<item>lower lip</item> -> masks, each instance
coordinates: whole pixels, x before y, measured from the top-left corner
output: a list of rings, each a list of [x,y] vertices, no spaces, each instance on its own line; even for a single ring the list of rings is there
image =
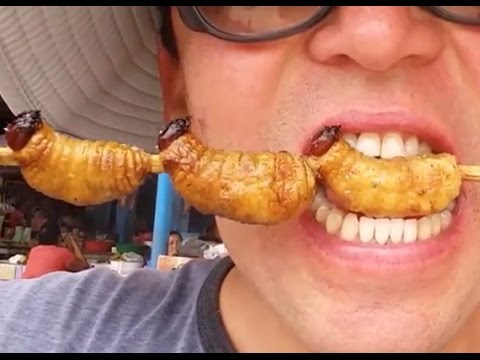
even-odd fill
[[[451,224],[448,229],[436,236],[424,241],[418,241],[412,244],[384,245],[363,244],[356,242],[345,241],[336,236],[327,233],[322,225],[316,222],[312,214],[308,211],[301,215],[299,220],[303,238],[307,239],[308,253],[332,264],[344,268],[349,268],[357,272],[378,273],[384,275],[401,272],[417,271],[434,263],[440,263],[448,257],[454,255],[459,245],[459,237],[465,218],[465,208],[466,204],[460,195]]]

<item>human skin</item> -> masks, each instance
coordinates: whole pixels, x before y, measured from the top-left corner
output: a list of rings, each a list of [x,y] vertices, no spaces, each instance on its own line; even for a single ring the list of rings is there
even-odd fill
[[[177,254],[178,250],[178,246],[181,241],[178,235],[174,234],[170,234],[168,240],[168,254],[169,256],[173,256]]]
[[[480,28],[447,23],[415,7],[346,7],[339,7],[316,27],[299,35],[269,43],[251,44],[234,44],[188,30],[173,9],[173,23],[179,50],[178,63],[159,45],[159,65],[167,119],[191,113],[195,119],[192,130],[209,146],[225,149],[250,151],[283,150],[299,153],[311,134],[333,116],[366,118],[370,116],[397,113],[386,120],[393,127],[402,122],[402,114],[429,119],[431,127],[441,134],[440,141],[451,142],[461,163],[480,164],[480,47],[471,45],[480,42]],[[465,182],[460,207],[451,230],[436,241],[453,244],[442,256],[420,256],[403,264],[399,255],[392,264],[382,252],[364,254],[360,247],[344,258],[332,258],[322,244],[327,235],[321,226],[305,229],[304,216],[270,227],[245,225],[217,218],[219,231],[236,266],[225,279],[220,296],[222,316],[233,343],[239,351],[339,351],[343,352],[422,351],[478,351],[480,284],[480,243],[477,238],[480,227],[480,186]]]

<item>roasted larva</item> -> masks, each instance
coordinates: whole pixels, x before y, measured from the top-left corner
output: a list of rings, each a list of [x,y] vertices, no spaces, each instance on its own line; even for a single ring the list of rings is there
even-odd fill
[[[167,172],[171,177],[175,188],[186,201],[203,213],[216,215],[240,222],[252,224],[271,225],[293,218],[308,208],[314,199],[317,182],[325,186],[334,196],[336,205],[346,210],[374,217],[409,217],[426,215],[443,210],[459,195],[462,179],[476,180],[480,178],[474,167],[457,165],[455,157],[449,154],[423,155],[403,158],[377,159],[365,156],[340,139],[340,126],[325,127],[320,135],[311,143],[310,155],[295,155],[284,152],[242,152],[211,149],[200,142],[190,131],[190,118],[180,118],[169,123],[158,137],[159,155],[149,154],[138,148],[114,142],[79,140],[57,133],[43,121],[38,110],[20,113],[6,129],[6,137],[9,149],[0,149],[0,164],[7,165],[18,164],[28,184],[48,196],[78,205],[94,205],[116,199],[136,189],[150,172],[156,173]]]
[[[401,218],[422,216],[442,211],[460,194],[462,175],[454,156],[449,154],[433,154],[387,159],[380,159],[366,156],[352,147],[345,141],[340,138],[340,126],[332,126],[325,128],[317,139],[311,145],[311,154],[316,156],[308,158],[309,165],[316,171],[318,181],[334,194],[334,201],[336,205],[349,211],[363,214],[372,217],[396,217]]]
[[[303,156],[296,156],[285,152],[273,153],[269,152],[259,153],[215,150],[206,147],[190,133],[190,118],[173,120],[159,136],[158,145],[161,152],[165,169],[170,175],[175,188],[186,201],[201,212],[220,216],[244,223],[268,225],[278,223],[289,219],[307,209],[312,202],[315,194],[315,180],[313,172],[307,165]]]
[[[272,224],[285,220],[306,209],[312,200],[315,186],[311,177],[310,170],[314,173],[317,180],[334,194],[336,205],[346,210],[374,217],[413,217],[426,215],[444,210],[460,193],[461,173],[453,156],[448,154],[422,155],[404,158],[378,159],[365,156],[340,139],[340,126],[327,126],[312,143],[309,156],[296,156],[286,153],[252,153],[230,152],[210,149],[199,142],[189,131],[190,119],[178,119],[171,123],[159,137],[159,147],[162,152],[165,169],[171,176],[177,190],[191,205],[206,213],[210,213],[247,223]]]
[[[140,149],[115,142],[81,140],[57,133],[43,121],[39,111],[27,111],[19,114],[13,122],[5,129],[7,143],[11,150],[11,159],[19,165],[25,181],[33,188],[50,197],[59,199],[80,206],[100,204],[119,198],[135,190],[152,170],[151,158],[149,154]]]

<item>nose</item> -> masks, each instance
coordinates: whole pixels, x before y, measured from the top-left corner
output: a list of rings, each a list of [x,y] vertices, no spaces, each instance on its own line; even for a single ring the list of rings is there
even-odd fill
[[[339,61],[347,59],[354,62],[364,68],[373,71],[386,71],[404,60],[419,64],[428,62],[435,58],[441,51],[444,45],[444,38],[442,34],[442,27],[437,19],[417,7],[397,6],[346,6],[339,7],[325,20],[325,24],[319,26],[310,39],[308,50],[312,59],[319,62],[334,64]]]

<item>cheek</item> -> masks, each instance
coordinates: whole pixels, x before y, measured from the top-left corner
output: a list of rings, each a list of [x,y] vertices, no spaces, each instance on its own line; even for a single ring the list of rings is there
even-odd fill
[[[480,164],[480,128],[480,90],[480,47],[475,45],[479,43],[480,39],[480,31],[475,29],[467,28],[463,28],[453,33],[452,34],[457,64],[455,76],[457,85],[453,111],[462,114],[462,119],[455,124],[458,129],[458,134],[462,139],[462,146],[464,150],[462,154],[462,161],[471,164]]]
[[[243,273],[257,277],[261,275],[262,279],[250,279],[254,283],[263,283],[268,280],[276,282],[283,278],[283,269],[290,275],[300,268],[296,262],[304,257],[303,250],[295,240],[299,235],[295,232],[296,227],[291,220],[271,227],[261,226],[244,225],[225,219],[217,218],[217,225],[222,238],[229,253]]]
[[[237,44],[222,43],[215,39],[197,39],[189,43],[181,57],[184,65],[189,110],[198,121],[194,126],[200,135],[209,145],[229,149],[237,148],[243,150],[265,150],[268,146],[264,141],[270,119],[275,118],[274,113],[277,86],[283,70],[282,60],[284,56],[279,55],[280,49],[246,49]],[[227,134],[235,134],[234,138]]]
[[[462,163],[467,164],[480,165],[480,119],[479,115],[480,111],[480,47],[476,46],[480,39],[480,31],[472,28],[464,27],[455,32],[452,32],[452,42],[454,46],[457,64],[457,71],[455,75],[457,87],[453,112],[461,115],[456,124],[456,135],[462,139],[461,144],[462,149],[461,158]],[[465,196],[464,200],[468,203],[467,228],[475,235],[480,224],[480,188],[479,183],[469,183],[464,183]],[[480,243],[473,237],[470,244],[471,246],[471,254],[477,254],[480,250]],[[472,263],[476,261],[472,258]]]

